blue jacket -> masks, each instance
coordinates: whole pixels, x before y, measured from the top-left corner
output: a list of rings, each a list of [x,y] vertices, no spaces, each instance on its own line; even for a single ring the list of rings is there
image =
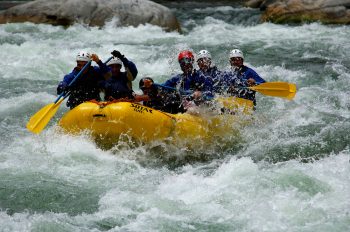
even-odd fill
[[[185,112],[182,103],[182,95],[189,95],[193,93],[193,91],[197,90],[202,92],[203,99],[212,98],[212,81],[208,78],[203,77],[205,76],[200,76],[198,72],[195,69],[191,74],[185,75],[184,73],[180,74],[174,76],[161,85],[179,90],[179,93],[177,92],[162,94],[163,98],[164,105],[163,110],[166,112],[174,113]]]
[[[259,84],[267,82],[262,78],[252,69],[248,67],[243,65],[242,67],[237,70],[236,69],[237,74],[237,78],[242,82],[246,84],[246,81],[251,78],[255,80],[256,84]]]
[[[104,75],[109,71],[107,67],[102,61],[98,63],[99,67],[93,66],[88,67],[86,73],[82,73],[80,77],[70,86],[69,85],[71,82],[79,72],[79,70],[75,69],[70,73],[64,76],[64,79],[59,84],[57,88],[57,94],[60,94],[65,91],[70,91],[70,95],[67,102],[67,106],[71,108],[71,109],[83,102],[94,99],[99,101],[100,99],[99,93],[100,93],[99,87],[99,83],[104,80]]]
[[[262,78],[252,69],[244,65],[238,69],[225,72],[223,79],[224,84],[228,90],[228,92],[232,95],[243,98],[251,100],[256,104],[255,93],[255,91],[247,89],[248,85],[247,80],[251,78],[255,80],[256,84],[259,84],[267,82]]]
[[[133,97],[132,92],[133,94],[131,82],[136,78],[138,71],[135,64],[131,61],[130,61],[123,57],[122,61],[126,70],[126,72],[120,72],[119,77],[112,75],[112,77],[107,80],[102,81],[99,83],[99,87],[103,89],[105,92],[105,100],[111,100],[111,98],[116,99],[124,98],[128,98],[132,99]],[[109,70],[110,72],[110,68],[108,68]]]
[[[223,89],[225,86],[223,80],[223,72],[219,71],[216,66],[212,67],[211,67],[205,72],[201,70],[198,70],[198,74],[199,76],[204,78],[205,80],[206,85],[210,85],[212,86],[210,91],[216,93],[223,93],[224,89]]]
[[[204,97],[206,96],[211,97],[213,96],[213,82],[210,78],[206,78],[204,75],[200,75],[198,71],[194,70],[194,72],[190,74],[186,75],[184,73],[175,75],[164,83],[163,85],[166,86],[174,88],[179,90],[182,95],[188,95],[192,93],[193,91],[198,90],[202,92]]]

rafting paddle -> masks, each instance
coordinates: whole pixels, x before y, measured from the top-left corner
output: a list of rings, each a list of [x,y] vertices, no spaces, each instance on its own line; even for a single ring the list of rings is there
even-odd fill
[[[186,90],[177,89],[172,87],[166,86],[161,84],[153,83],[153,85],[166,89],[173,91],[175,91],[179,92],[184,95],[188,95],[193,93],[194,92],[190,90],[184,91]]]
[[[249,87],[247,88],[258,92],[264,95],[278,97],[285,98],[289,100],[291,100],[295,97],[296,91],[296,85],[291,83],[283,82],[266,82],[255,86]]]
[[[38,134],[43,130],[50,120],[56,113],[60,105],[66,97],[70,95],[69,91],[68,93],[62,92],[54,102],[47,105],[41,109],[35,114],[32,116],[26,126],[28,130],[34,133]],[[75,77],[69,84],[68,86],[69,88],[91,63],[91,61],[89,61],[80,71]]]
[[[56,113],[60,105],[66,97],[67,98],[70,94],[70,92],[63,92],[63,93],[59,95],[57,99],[54,102],[47,105],[42,108],[35,114],[31,117],[26,126],[28,130],[34,133],[39,134],[46,126],[51,119]],[[80,71],[69,84],[68,87],[70,87],[84,71],[87,67],[89,67],[91,63],[91,61],[89,61]],[[105,64],[113,58],[114,57],[110,57],[105,63]]]
[[[276,97],[287,98],[285,99],[291,100],[295,97],[296,91],[296,85],[292,83],[284,82],[266,82],[264,83],[250,87],[244,87],[255,91],[260,93],[264,95]],[[154,83],[154,85],[167,89],[175,91],[178,91],[177,89],[159,84]],[[186,91],[180,91],[183,94],[190,94],[194,92],[190,90]]]

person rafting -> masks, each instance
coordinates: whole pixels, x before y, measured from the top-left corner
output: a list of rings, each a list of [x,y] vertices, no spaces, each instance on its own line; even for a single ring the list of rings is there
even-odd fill
[[[171,88],[177,90],[178,94],[182,95],[186,95],[185,99],[197,102],[197,104],[207,97],[212,97],[212,83],[207,81],[203,76],[199,76],[197,71],[193,67],[194,60],[194,56],[192,52],[188,50],[185,50],[180,52],[178,56],[178,60],[182,73],[176,75],[172,77],[164,83],[163,82],[162,86]],[[183,108],[182,99],[174,95],[174,99],[168,99],[174,103],[174,111],[183,112],[186,110]]]
[[[200,50],[197,55],[197,64],[199,68],[198,70],[198,74],[199,76],[204,78],[207,84],[212,85],[213,91],[215,93],[222,93],[223,91],[222,78],[222,72],[218,70],[218,68],[214,65],[213,65],[211,53],[209,51],[205,50]]]
[[[224,77],[225,82],[228,87],[228,93],[234,96],[247,99],[253,101],[254,105],[256,105],[255,91],[246,88],[263,83],[267,82],[262,78],[252,69],[248,67],[243,64],[244,60],[244,56],[242,51],[238,49],[233,49],[229,55],[229,61],[231,66],[229,71],[225,72]]]
[[[139,82],[139,89],[141,89],[143,93],[143,95],[135,95],[135,101],[139,101],[138,102],[142,101],[144,105],[155,109],[164,111],[164,103],[160,94],[159,96],[159,91],[158,86],[154,84],[154,80],[152,78],[148,77],[143,77]]]
[[[105,94],[104,99],[110,101],[121,99],[133,99],[132,81],[137,77],[138,71],[136,66],[133,62],[129,60],[123,55],[118,51],[115,50],[111,53],[114,57],[106,64],[111,72],[111,77],[108,79],[99,83],[99,87],[103,89]],[[121,69],[124,64],[125,72],[122,72]]]
[[[144,95],[134,95],[135,98],[135,102],[143,102],[143,105],[165,112],[170,113],[182,113],[186,111],[181,107],[181,96],[177,93],[171,93],[167,90],[163,88],[166,86],[159,85],[154,83],[153,79],[149,77],[143,77],[139,82],[139,87],[142,91]]]
[[[108,75],[109,70],[105,64],[99,59],[98,55],[89,53],[85,51],[80,51],[76,57],[76,62],[77,64],[70,74],[65,75],[63,81],[60,82],[57,88],[57,94],[59,95],[64,92],[66,93],[70,92],[70,95],[66,104],[71,109],[80,104],[86,101],[91,100],[95,100],[100,101],[100,90],[98,86],[100,82],[105,80],[105,75]],[[71,85],[70,84],[71,82],[84,66],[90,62],[92,60],[98,64],[98,67],[89,65],[82,73],[80,77]]]

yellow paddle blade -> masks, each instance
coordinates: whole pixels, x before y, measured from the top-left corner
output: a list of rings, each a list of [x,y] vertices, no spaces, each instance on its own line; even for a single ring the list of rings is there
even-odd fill
[[[291,100],[295,97],[296,91],[296,85],[291,83],[283,82],[267,82],[256,86],[250,87],[248,88],[265,95],[278,97],[285,98],[289,100]]]
[[[28,130],[34,133],[39,134],[46,126],[50,120],[56,113],[60,105],[64,99],[62,97],[56,104],[54,103],[49,104],[44,107],[31,117],[29,121],[26,126]]]

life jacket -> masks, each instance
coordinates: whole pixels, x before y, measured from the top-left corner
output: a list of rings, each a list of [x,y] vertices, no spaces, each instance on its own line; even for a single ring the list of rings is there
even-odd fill
[[[247,80],[251,78],[255,80],[257,85],[265,82],[265,80],[260,77],[254,70],[244,65],[239,68],[225,73],[225,77],[224,77],[226,84],[228,88],[228,93],[233,96],[235,96],[253,101],[254,105],[256,105],[255,91],[248,89]]]
[[[99,86],[104,90],[105,94],[105,100],[118,99],[122,98],[126,98],[133,99],[133,94],[132,96],[133,91],[129,88],[128,83],[129,82],[126,73],[122,72],[119,77],[113,76],[109,79],[105,81],[100,82]]]
[[[103,81],[103,76],[101,72],[99,71],[98,67],[89,67],[88,71],[80,76],[70,87],[70,95],[67,102],[67,106],[71,108],[73,108],[83,102],[94,99],[100,101],[99,88],[98,86],[100,81]],[[72,70],[74,71],[69,74],[63,79],[70,78],[72,77],[70,76],[74,76],[80,71],[76,70]]]

